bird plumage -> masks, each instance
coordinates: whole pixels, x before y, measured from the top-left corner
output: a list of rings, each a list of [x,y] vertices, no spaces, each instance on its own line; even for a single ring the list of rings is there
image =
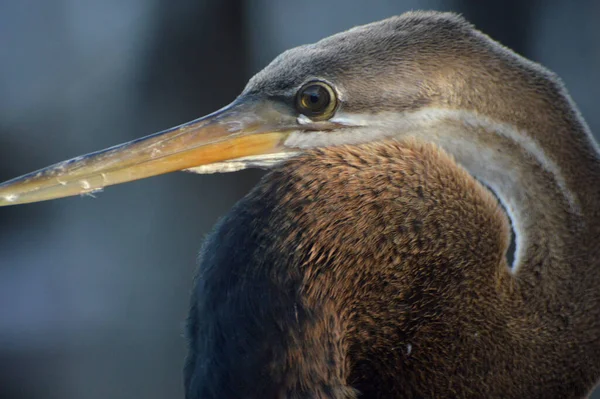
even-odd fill
[[[222,220],[204,245],[187,329],[191,345],[186,367],[186,380],[189,398],[346,398],[489,397],[516,398],[583,397],[594,383],[598,372],[598,344],[581,338],[598,336],[598,324],[574,301],[571,308],[553,309],[552,293],[560,287],[545,287],[546,295],[537,295],[529,289],[540,281],[537,269],[524,269],[513,277],[505,259],[510,233],[509,221],[494,197],[447,154],[431,143],[391,141],[314,150],[282,165],[271,173]],[[577,267],[582,260],[575,260],[568,266]],[[559,285],[572,286],[568,279]]]
[[[259,165],[272,169],[252,192],[242,199],[206,239],[201,253],[186,331],[190,346],[184,373],[187,399],[236,398],[585,398],[600,376],[600,150],[563,85],[553,73],[499,45],[453,13],[414,12],[353,29],[284,53],[253,78],[234,103],[208,116],[138,140],[69,160],[0,184],[0,207],[93,192],[107,186],[182,169],[203,173],[231,171]],[[507,252],[512,238],[515,244],[514,255]]]
[[[431,397],[493,398],[582,398],[592,389],[600,373],[598,209],[600,165],[597,147],[580,115],[554,74],[498,45],[453,14],[411,13],[349,31],[284,53],[250,81],[242,96],[289,97],[305,80],[320,78],[335,86],[343,104],[333,120],[363,121],[350,130],[293,133],[288,142],[307,151],[275,169],[219,223],[204,245],[192,298],[187,334],[191,343],[185,369],[187,398],[408,398]],[[517,258],[512,266],[505,261],[512,224],[517,236]],[[476,178],[484,182],[503,203],[499,202]],[[329,144],[329,149],[310,149]]]

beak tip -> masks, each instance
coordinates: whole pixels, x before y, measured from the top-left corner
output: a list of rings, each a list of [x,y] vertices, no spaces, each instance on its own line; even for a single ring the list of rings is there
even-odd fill
[[[284,150],[284,142],[289,134],[290,116],[280,112],[274,113],[270,104],[251,102],[234,103],[212,114],[180,126],[104,150],[71,159],[0,184],[0,207],[48,200],[76,195],[91,196],[108,186],[179,170],[186,170],[245,157],[276,154]]]

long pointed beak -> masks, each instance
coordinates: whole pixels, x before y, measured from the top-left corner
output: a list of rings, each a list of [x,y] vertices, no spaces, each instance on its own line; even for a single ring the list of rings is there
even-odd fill
[[[174,128],[104,150],[71,159],[0,184],[0,206],[20,204],[47,200],[99,191],[105,187],[174,171],[182,170],[244,157],[287,152],[283,144],[290,132],[297,128],[294,117],[285,113],[268,100],[241,99],[212,114]]]

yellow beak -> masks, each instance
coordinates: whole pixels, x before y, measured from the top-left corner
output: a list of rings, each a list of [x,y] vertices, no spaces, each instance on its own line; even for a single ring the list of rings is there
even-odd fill
[[[294,115],[278,108],[276,103],[266,100],[241,99],[212,114],[177,127],[117,146],[62,162],[9,181],[0,185],[0,206],[20,204],[47,200],[99,191],[104,187],[157,175],[244,157],[289,152],[283,145],[290,131],[298,129]]]

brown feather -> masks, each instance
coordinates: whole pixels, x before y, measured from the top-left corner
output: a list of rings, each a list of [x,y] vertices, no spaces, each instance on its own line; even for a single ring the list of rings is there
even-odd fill
[[[556,75],[500,46],[456,15],[440,13],[411,13],[362,27],[284,53],[250,81],[242,96],[281,98],[284,107],[302,83],[315,77],[327,80],[340,92],[340,112],[356,115],[410,117],[410,112],[427,108],[468,113],[467,120],[443,118],[409,131],[387,133],[397,139],[369,143],[311,149],[275,169],[218,224],[203,246],[188,325],[190,352],[185,366],[187,398],[584,398],[600,377],[600,159],[598,147]],[[506,193],[517,216],[510,221],[493,195],[475,179],[477,171],[492,164],[487,172]],[[511,270],[506,260],[512,222],[518,222],[522,237],[517,270]],[[352,136],[352,128],[338,132],[322,132],[321,138]]]

